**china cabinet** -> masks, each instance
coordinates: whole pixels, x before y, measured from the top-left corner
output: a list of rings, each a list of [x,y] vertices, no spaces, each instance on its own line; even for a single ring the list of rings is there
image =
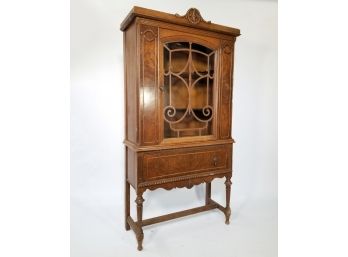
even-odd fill
[[[124,36],[125,124],[125,230],[133,229],[138,243],[138,250],[142,250],[143,232],[144,226],[217,208],[225,214],[225,224],[229,224],[231,212],[230,205],[230,197],[232,170],[232,148],[234,141],[231,136],[232,116],[232,100],[234,49],[235,40],[240,34],[239,29],[214,24],[203,19],[199,11],[194,8],[189,9],[185,15],[169,14],[135,6],[121,24]],[[146,189],[153,190],[160,188],[169,189],[184,187],[190,188],[201,183],[206,183],[205,205],[195,208],[148,219],[142,219],[143,205],[143,194]],[[215,178],[225,178],[226,196],[226,206],[222,206],[211,199],[211,181]],[[136,221],[130,215],[130,186],[136,191]]]

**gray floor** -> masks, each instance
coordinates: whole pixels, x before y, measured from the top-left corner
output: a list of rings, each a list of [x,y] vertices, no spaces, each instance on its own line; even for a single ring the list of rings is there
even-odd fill
[[[76,194],[71,196],[71,257],[77,257],[156,256],[160,257],[191,256],[210,257],[214,256],[253,257],[272,257],[277,256],[277,200],[265,199],[232,199],[232,217],[230,225],[224,225],[224,216],[219,210],[214,210],[150,226],[144,228],[144,249],[140,254],[136,249],[136,241],[133,231],[124,231],[123,214],[122,190],[119,195],[104,194],[80,196]],[[167,191],[161,189],[151,192],[146,192],[144,196],[144,218],[150,217],[201,205],[204,200],[204,186],[197,186],[193,190],[179,189]],[[224,195],[214,195],[213,189],[213,198],[222,203],[224,199]],[[134,195],[132,195],[132,212],[133,218],[135,209],[134,201]]]

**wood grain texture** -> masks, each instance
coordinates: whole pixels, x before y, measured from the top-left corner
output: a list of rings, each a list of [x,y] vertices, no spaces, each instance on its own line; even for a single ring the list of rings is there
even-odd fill
[[[125,85],[125,116],[126,120],[125,125],[125,139],[135,144],[138,144],[137,125],[138,127],[138,113],[139,107],[138,100],[139,91],[137,77],[138,71],[137,64],[138,60],[137,53],[137,28],[136,24],[132,24],[124,34],[124,53]]]
[[[140,100],[141,110],[141,126],[139,131],[141,131],[141,141],[142,145],[152,145],[158,143],[158,117],[157,110],[158,72],[158,60],[157,56],[158,50],[158,28],[145,25],[139,25],[140,29],[140,88],[141,96]]]
[[[125,229],[134,231],[138,245],[138,250],[142,250],[144,237],[143,226],[149,225],[216,208],[225,214],[225,223],[229,224],[231,214],[230,199],[231,192],[233,139],[231,134],[232,120],[233,67],[234,57],[234,44],[236,37],[240,35],[239,29],[231,28],[211,23],[205,20],[197,9],[191,8],[183,15],[168,14],[139,7],[134,7],[121,25],[121,29],[124,33],[125,125],[125,178],[124,199]],[[201,134],[195,135],[187,132],[181,137],[165,137],[164,122],[164,78],[166,63],[164,53],[164,47],[169,42],[174,49],[170,49],[170,53],[175,52],[175,47],[188,44],[190,53],[187,58],[183,55],[176,55],[171,64],[174,72],[184,65],[188,57],[202,75],[205,71],[213,82],[211,89],[208,84],[196,85],[197,89],[190,88],[192,76],[201,76],[190,68],[181,75],[190,81],[187,87],[189,94],[181,90],[187,90],[177,82],[173,82],[174,105],[178,108],[185,109],[186,97],[190,97],[191,111],[196,111],[205,106],[205,98],[212,106],[212,126],[206,135]],[[205,206],[195,208],[143,220],[143,193],[147,190],[182,188],[190,188],[206,182]],[[217,178],[225,178],[226,206],[224,207],[214,201],[211,197],[211,181]],[[134,221],[130,215],[130,187],[134,188],[136,195],[135,201],[137,221]],[[190,129],[197,124],[190,121],[174,128]],[[205,55],[209,57],[212,50],[214,54],[213,61],[205,60]],[[192,54],[192,49],[202,55]],[[193,62],[192,55],[196,55]],[[207,86],[207,92],[203,86]]]
[[[231,152],[230,145],[222,145],[224,146],[213,147],[215,146],[207,147],[195,148],[168,150],[148,153],[143,155],[143,165],[142,169],[143,181],[156,180],[168,177],[176,177],[186,175],[192,173],[196,174],[210,171],[227,170],[231,169]]]
[[[232,83],[233,61],[234,41],[221,40],[221,62],[220,67],[221,71],[220,82],[221,82],[220,87],[220,96],[219,103],[220,107],[219,118],[220,124],[219,128],[220,128],[219,134],[221,139],[226,139],[231,138],[231,130],[232,108],[232,90],[233,88]]]
[[[137,186],[138,175],[137,156],[136,152],[127,147],[126,150],[126,178],[129,183],[134,187],[132,188],[136,188]]]

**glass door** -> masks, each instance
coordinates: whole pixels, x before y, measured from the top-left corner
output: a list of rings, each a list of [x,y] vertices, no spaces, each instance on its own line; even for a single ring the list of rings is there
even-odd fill
[[[199,44],[187,41],[188,42],[169,42],[164,44],[163,51],[163,64],[164,68],[163,79],[164,84],[162,88],[163,94],[163,117],[164,139],[171,138],[176,138],[206,136],[213,135],[214,103],[214,73],[215,51]]]

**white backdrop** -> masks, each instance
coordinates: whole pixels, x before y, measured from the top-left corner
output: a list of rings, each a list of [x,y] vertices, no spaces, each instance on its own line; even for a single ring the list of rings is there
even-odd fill
[[[124,230],[123,217],[124,150],[122,142],[124,137],[123,82],[123,40],[119,25],[134,5],[172,13],[184,14],[191,6],[199,9],[204,19],[220,24],[240,28],[242,34],[236,41],[234,84],[233,137],[236,141],[234,145],[233,181],[231,202],[232,212],[231,225],[225,226],[222,212],[214,211],[153,226],[143,229],[145,234],[143,256],[216,256],[241,256],[270,257],[277,256],[277,2],[257,0],[253,1],[233,1],[229,0],[201,1],[186,0],[167,1],[71,0],[71,257],[106,256],[133,256],[137,254],[135,237],[132,232]],[[201,205],[204,199],[204,187],[200,185],[191,190],[181,189],[166,191],[162,189],[144,193],[144,218]],[[213,184],[213,198],[224,204],[225,191],[223,180],[215,180]],[[133,200],[131,206],[134,210]]]

